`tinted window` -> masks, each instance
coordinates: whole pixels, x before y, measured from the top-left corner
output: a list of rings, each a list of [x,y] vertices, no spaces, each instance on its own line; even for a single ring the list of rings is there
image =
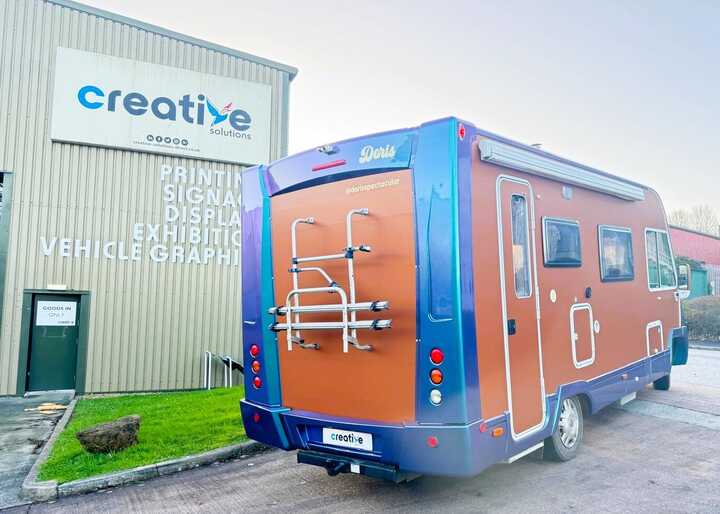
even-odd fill
[[[632,249],[632,235],[629,229],[605,227],[599,227],[600,235],[600,249],[601,279],[604,281],[611,281],[632,280],[634,277],[634,265]]]
[[[543,221],[544,251],[544,265],[550,267],[579,267],[581,264],[581,253],[579,224],[574,221],[546,218]]]
[[[648,284],[651,289],[660,288],[672,288],[676,286],[676,278],[673,265],[673,260],[670,248],[669,239],[667,233],[663,231],[651,230],[646,230],[646,247],[648,274]]]
[[[511,195],[511,216],[512,254],[515,288],[516,295],[520,298],[529,297],[531,293],[528,230],[528,221],[527,202],[525,197],[520,195]]]

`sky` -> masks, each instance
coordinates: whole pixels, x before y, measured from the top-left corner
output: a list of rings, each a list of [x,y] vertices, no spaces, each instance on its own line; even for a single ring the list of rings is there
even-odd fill
[[[541,143],[544,149],[653,187],[659,192],[668,210],[700,204],[720,205],[720,1],[714,0],[572,0],[374,1],[201,0],[83,0],[87,4],[299,68],[299,74],[291,84],[289,140],[290,154],[350,137],[415,125],[452,114],[483,128],[528,144]]]

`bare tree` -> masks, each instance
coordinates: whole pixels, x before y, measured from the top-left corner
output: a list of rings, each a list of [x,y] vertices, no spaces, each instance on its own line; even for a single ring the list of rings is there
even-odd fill
[[[688,209],[678,209],[674,210],[669,214],[668,219],[670,224],[686,228],[711,235],[720,236],[720,218],[715,210],[712,206],[706,204],[704,205],[698,205]]]

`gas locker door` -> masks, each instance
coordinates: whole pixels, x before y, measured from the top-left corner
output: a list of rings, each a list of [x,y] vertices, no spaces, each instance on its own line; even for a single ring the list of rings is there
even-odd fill
[[[573,361],[576,368],[581,368],[592,365],[595,360],[595,338],[593,314],[591,305],[587,303],[573,304],[570,310],[570,335]]]
[[[505,360],[508,389],[508,404],[511,416],[511,429],[514,438],[520,438],[542,428],[545,416],[545,398],[539,320],[539,302],[537,296],[534,206],[532,188],[528,181],[502,175],[497,182],[497,207],[501,286],[501,297],[504,325]]]

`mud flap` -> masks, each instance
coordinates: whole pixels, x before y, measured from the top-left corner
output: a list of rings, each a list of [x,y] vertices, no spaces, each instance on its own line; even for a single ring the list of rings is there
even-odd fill
[[[671,336],[672,346],[672,365],[686,365],[688,358],[688,349],[689,345],[688,338],[688,328],[684,326],[682,327],[673,329]]]

